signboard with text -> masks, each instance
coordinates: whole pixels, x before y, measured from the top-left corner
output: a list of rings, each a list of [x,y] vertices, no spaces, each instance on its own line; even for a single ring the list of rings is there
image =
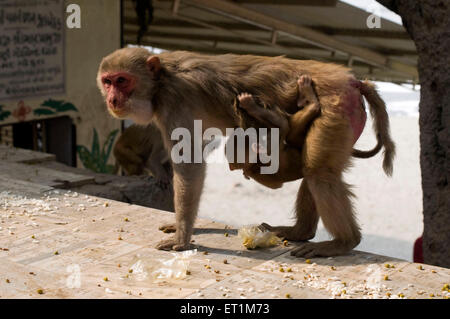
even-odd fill
[[[64,21],[63,0],[0,0],[0,100],[10,100],[18,98],[27,98],[65,93],[64,43]]]

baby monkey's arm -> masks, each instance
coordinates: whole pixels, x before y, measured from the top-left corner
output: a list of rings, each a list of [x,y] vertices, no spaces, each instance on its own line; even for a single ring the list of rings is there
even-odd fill
[[[318,98],[313,89],[311,77],[308,75],[302,75],[297,83],[299,95],[297,103],[299,107],[304,106],[303,109],[290,116],[289,121],[290,130],[288,132],[286,141],[290,145],[297,148],[301,148],[303,146],[307,131],[313,120],[320,115],[321,107]]]
[[[261,122],[261,127],[268,127],[266,128],[278,127],[280,130],[280,134],[281,140],[284,140],[289,130],[289,124],[287,119],[280,114],[273,110],[267,109],[257,104],[254,99],[252,95],[248,93],[241,93],[238,97],[239,102],[239,106],[243,109],[252,117]]]

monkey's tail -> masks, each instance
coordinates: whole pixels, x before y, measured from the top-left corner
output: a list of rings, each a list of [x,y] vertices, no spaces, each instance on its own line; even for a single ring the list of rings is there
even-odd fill
[[[395,156],[395,145],[391,138],[389,131],[389,120],[385,104],[378,93],[374,84],[368,81],[361,81],[360,93],[365,97],[368,102],[371,115],[374,121],[373,128],[377,135],[377,144],[375,148],[366,152],[355,150],[353,156],[365,158],[375,155],[380,150],[383,145],[384,148],[384,153],[383,168],[387,176],[392,176],[393,168],[393,160]]]
[[[375,156],[381,149],[383,145],[378,135],[377,136],[377,143],[375,147],[371,150],[367,151],[362,151],[357,149],[353,149],[352,152],[352,156],[358,158],[369,158]]]

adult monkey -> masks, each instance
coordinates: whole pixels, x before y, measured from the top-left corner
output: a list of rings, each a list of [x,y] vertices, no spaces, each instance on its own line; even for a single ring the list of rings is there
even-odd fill
[[[161,130],[166,148],[170,150],[175,143],[170,137],[175,128],[181,127],[189,129],[193,140],[194,119],[202,119],[204,128],[217,127],[224,131],[228,127],[235,127],[237,120],[232,108],[232,101],[239,92],[247,92],[270,105],[274,105],[291,114],[296,112],[297,82],[299,74],[309,74],[314,81],[322,107],[321,116],[315,120],[307,134],[302,153],[304,165],[304,178],[297,197],[296,206],[297,223],[290,227],[275,227],[264,225],[286,239],[299,241],[314,238],[319,216],[334,239],[330,241],[315,243],[306,242],[291,252],[297,257],[330,256],[346,253],[359,243],[361,235],[353,213],[348,185],[342,181],[342,172],[349,164],[353,144],[362,132],[366,118],[361,95],[365,96],[369,103],[379,144],[384,145],[384,158],[383,167],[389,176],[392,172],[392,162],[394,154],[394,145],[389,136],[389,123],[384,103],[370,83],[357,81],[346,67],[313,61],[292,60],[282,57],[264,57],[245,55],[228,55],[210,56],[181,51],[167,52],[154,56],[144,48],[122,48],[104,58],[99,68],[97,82],[111,114],[118,118],[129,118],[140,124],[155,123]],[[205,163],[181,163],[173,165],[173,178],[176,219],[176,237],[158,243],[157,248],[167,250],[188,250],[205,177]],[[192,141],[191,146],[199,144]]]

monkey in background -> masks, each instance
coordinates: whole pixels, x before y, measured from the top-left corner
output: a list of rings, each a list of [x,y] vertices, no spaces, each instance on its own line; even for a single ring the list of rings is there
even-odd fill
[[[389,121],[385,105],[372,83],[358,81],[347,67],[334,64],[308,60],[294,60],[283,57],[267,57],[229,54],[213,56],[182,51],[165,52],[155,56],[143,48],[122,48],[105,57],[99,66],[97,82],[111,115],[120,119],[129,118],[140,124],[154,123],[161,132],[167,151],[179,142],[170,138],[175,128],[186,128],[190,133],[192,155],[197,145],[201,145],[201,136],[194,134],[194,120],[202,120],[203,129],[218,128],[223,132],[239,124],[231,102],[239,92],[247,92],[258,98],[267,105],[275,105],[289,114],[296,113],[297,86],[296,81],[298,74],[306,74],[314,79],[316,92],[321,104],[321,115],[314,120],[307,132],[302,150],[303,180],[297,196],[295,225],[273,227],[266,224],[262,225],[281,237],[295,241],[305,241],[315,237],[319,216],[333,239],[321,242],[303,242],[290,252],[296,257],[331,256],[344,254],[358,245],[361,235],[350,199],[352,195],[348,184],[343,181],[343,171],[349,167],[354,143],[362,132],[366,119],[362,96],[368,100],[378,142],[384,149],[383,169],[391,176],[395,147],[389,133]],[[173,163],[173,179],[176,226],[175,236],[157,243],[157,248],[167,250],[185,250],[190,248],[190,242],[205,178],[206,162]]]
[[[158,181],[166,184],[171,182],[172,176],[170,159],[164,147],[162,137],[160,131],[153,125],[142,126],[134,124],[124,130],[114,146],[113,153],[118,163],[123,169],[127,175],[141,175],[150,173]]]
[[[297,82],[298,90],[297,106],[299,109],[294,115],[286,115],[275,106],[259,105],[251,94],[243,93],[238,96],[234,103],[234,108],[239,120],[239,126],[245,130],[249,128],[279,128],[280,132],[279,139],[279,167],[277,172],[273,174],[262,174],[259,169],[264,165],[260,162],[254,163],[249,163],[249,156],[248,152],[261,153],[271,153],[271,145],[263,146],[261,142],[245,145],[245,163],[239,163],[235,162],[229,164],[230,170],[243,169],[243,174],[247,179],[252,178],[259,183],[271,188],[280,188],[284,182],[296,180],[303,177],[302,169],[303,167],[301,151],[305,138],[307,130],[314,119],[320,115],[320,103],[313,89],[313,84],[310,76],[306,75],[302,75]],[[265,136],[258,135],[259,142],[264,137],[268,143],[270,136],[270,132]]]

